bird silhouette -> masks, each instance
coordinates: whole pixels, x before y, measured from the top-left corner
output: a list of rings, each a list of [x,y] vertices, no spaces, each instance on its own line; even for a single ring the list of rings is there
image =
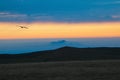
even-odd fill
[[[26,29],[28,29],[28,27],[24,26],[18,26],[18,27]]]

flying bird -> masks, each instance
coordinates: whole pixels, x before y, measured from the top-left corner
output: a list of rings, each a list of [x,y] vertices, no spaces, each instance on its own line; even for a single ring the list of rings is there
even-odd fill
[[[26,29],[28,29],[28,27],[24,26],[18,26],[18,27]]]

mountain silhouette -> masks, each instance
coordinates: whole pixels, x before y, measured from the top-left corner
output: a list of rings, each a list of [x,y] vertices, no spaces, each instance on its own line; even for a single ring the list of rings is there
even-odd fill
[[[42,62],[57,61],[67,61],[82,60],[115,60],[120,59],[120,48],[108,48],[110,47],[106,48],[108,47],[94,48],[78,48],[66,46],[53,50],[39,51],[27,53],[17,54],[1,54],[0,57],[0,63],[16,63],[23,62],[21,63],[26,62]]]

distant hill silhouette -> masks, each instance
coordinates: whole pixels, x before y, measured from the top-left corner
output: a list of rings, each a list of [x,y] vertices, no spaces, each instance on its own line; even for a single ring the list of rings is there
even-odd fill
[[[78,48],[66,46],[64,47],[53,50],[41,51],[31,52],[31,53],[15,54],[1,54],[0,57],[0,63],[12,63],[27,62],[41,62],[56,61],[67,61],[82,60],[111,60],[120,59],[120,48],[108,48],[110,47],[106,48],[108,47],[94,48]]]

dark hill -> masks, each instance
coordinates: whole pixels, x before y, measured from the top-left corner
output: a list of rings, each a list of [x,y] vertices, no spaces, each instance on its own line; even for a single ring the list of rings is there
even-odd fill
[[[66,46],[66,47],[59,48],[55,50],[40,51],[28,53],[20,54],[1,54],[0,57],[0,63],[11,63],[26,62],[39,62],[54,61],[66,61],[81,60],[111,60],[120,59],[120,48],[106,48],[108,47],[104,48],[106,47],[101,48],[103,47],[99,48],[80,48],[70,47]]]

